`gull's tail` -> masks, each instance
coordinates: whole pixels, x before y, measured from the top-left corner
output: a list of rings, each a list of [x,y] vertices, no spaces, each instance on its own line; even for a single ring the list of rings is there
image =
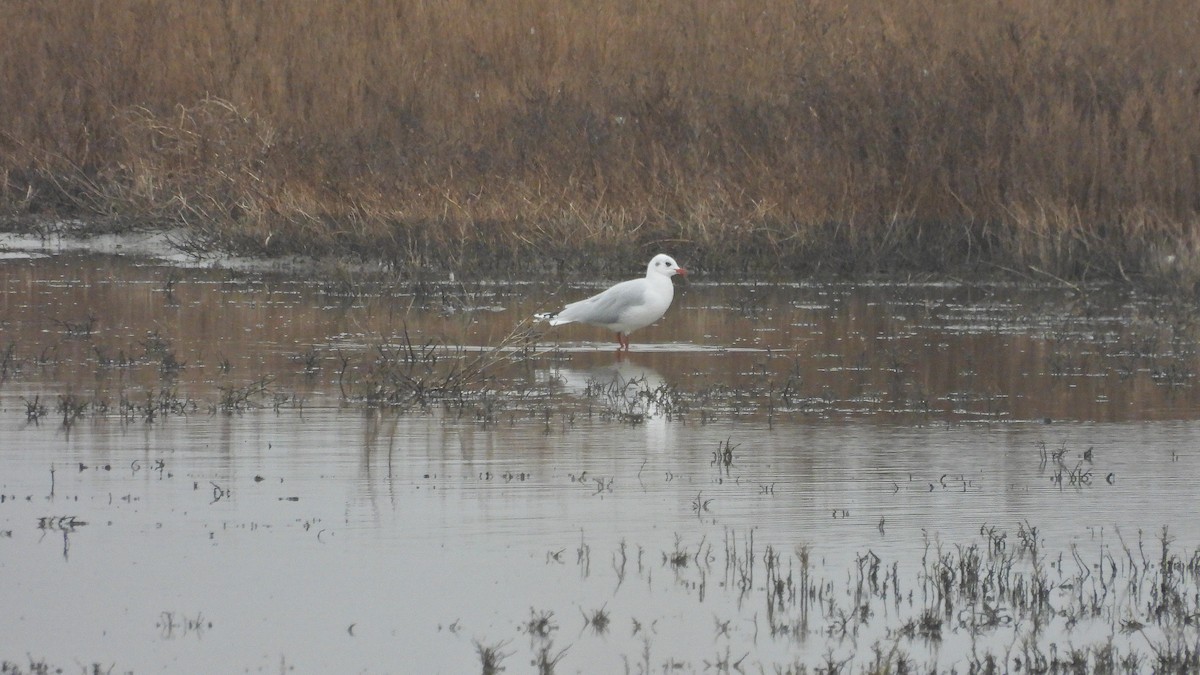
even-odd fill
[[[560,318],[558,312],[547,312],[545,313],[539,313],[534,315],[534,318],[540,320],[548,321],[551,326],[555,326],[567,323],[570,323],[574,320]]]

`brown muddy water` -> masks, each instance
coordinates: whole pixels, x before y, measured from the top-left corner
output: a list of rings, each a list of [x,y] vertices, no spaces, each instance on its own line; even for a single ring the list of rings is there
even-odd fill
[[[594,290],[595,285],[500,282],[385,283],[358,272],[295,274],[224,270],[61,250],[47,257],[13,254],[0,261],[0,654],[6,672],[163,672],[633,673],[968,672],[1187,669],[1196,664],[1200,553],[1195,314],[1191,308],[1117,289],[967,283],[723,285],[692,277],[663,321],[633,335],[633,353],[618,361],[610,337],[588,327],[530,327],[527,317]]]

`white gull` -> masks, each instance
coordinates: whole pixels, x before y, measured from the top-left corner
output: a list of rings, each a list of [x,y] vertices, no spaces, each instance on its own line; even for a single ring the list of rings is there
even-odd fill
[[[551,326],[577,322],[608,329],[616,332],[619,345],[618,351],[629,351],[628,336],[630,332],[650,325],[663,316],[673,300],[674,288],[671,278],[676,275],[686,276],[687,271],[672,258],[664,254],[658,254],[648,263],[646,277],[621,282],[592,297],[569,304],[558,312],[534,315],[539,319],[548,320]]]

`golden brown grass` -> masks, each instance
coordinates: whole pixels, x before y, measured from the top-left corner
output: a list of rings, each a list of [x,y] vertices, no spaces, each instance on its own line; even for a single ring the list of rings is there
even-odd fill
[[[812,0],[682,0],[338,2],[41,2],[12,0],[0,4],[0,205],[10,216],[41,212],[186,225],[217,244],[255,251],[355,252],[407,262],[515,268],[522,254],[580,265],[667,249],[700,269],[729,272],[765,261],[778,270],[947,270],[981,261],[1069,276],[1174,273],[1198,260],[1196,227],[1200,210],[1200,4],[1187,0]]]

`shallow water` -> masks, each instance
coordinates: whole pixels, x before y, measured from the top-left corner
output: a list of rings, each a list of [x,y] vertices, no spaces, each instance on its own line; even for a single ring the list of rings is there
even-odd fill
[[[67,253],[0,260],[0,604],[0,660],[130,670],[481,673],[483,650],[494,646],[508,672],[536,672],[538,654],[559,655],[555,672],[796,672],[842,662],[853,671],[870,666],[872,646],[897,647],[923,667],[964,670],[987,649],[1009,660],[1055,644],[1085,646],[1112,637],[1127,652],[1164,642],[1172,630],[1121,631],[1122,623],[1138,616],[1141,590],[1072,622],[1080,568],[1152,569],[1166,525],[1172,549],[1187,559],[1200,542],[1192,507],[1199,500],[1193,314],[1128,292],[1027,285],[883,284],[716,285],[692,278],[663,322],[633,335],[634,353],[618,360],[606,335],[587,327],[530,327],[526,317],[592,291],[591,285],[478,281],[419,285],[184,268],[144,260]],[[971,636],[955,608],[938,638],[905,636],[900,628],[944,601],[930,590],[929,561],[944,552],[1015,542],[1036,527],[1041,566],[1056,583],[1054,619],[1032,634],[1020,610],[993,599],[1011,619]],[[400,370],[432,387],[461,359],[487,362],[464,386],[378,406],[365,403],[380,361],[403,362],[408,353],[423,365]],[[775,590],[770,573],[798,581],[805,549],[814,607]],[[861,576],[872,555],[896,586],[865,602]]]

